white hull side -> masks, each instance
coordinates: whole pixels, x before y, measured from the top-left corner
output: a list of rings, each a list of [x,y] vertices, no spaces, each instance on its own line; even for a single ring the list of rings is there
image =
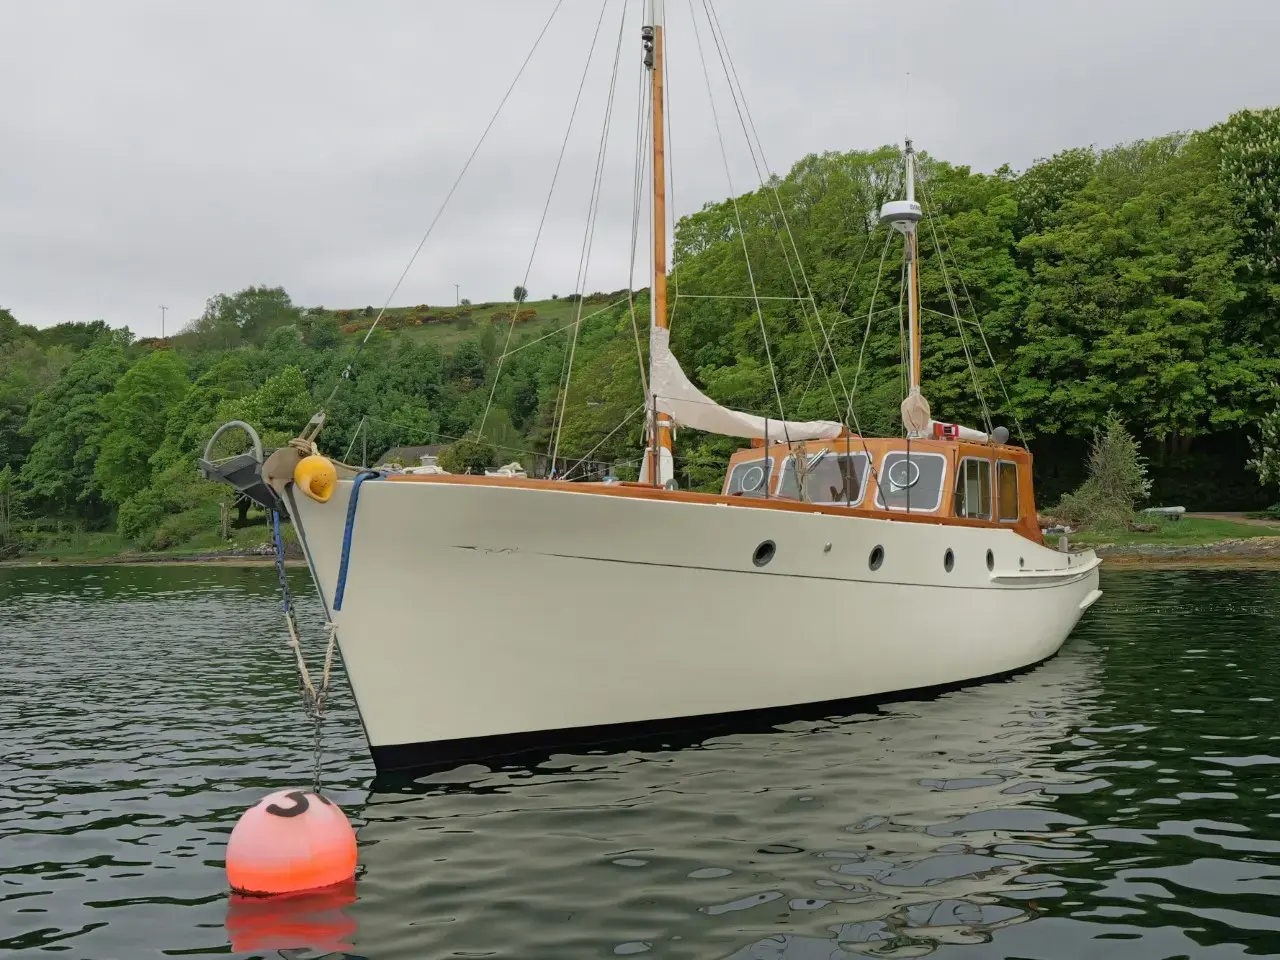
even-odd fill
[[[371,747],[404,745],[772,708],[948,684],[1020,669],[1055,654],[1096,593],[1098,575],[1092,554],[1059,554],[1008,531],[507,486],[372,480],[361,486],[343,607],[334,613],[341,649]],[[290,493],[291,507],[325,606],[332,610],[351,483],[345,480],[326,505]],[[763,540],[775,541],[776,557],[762,569],[753,564],[753,553]],[[876,545],[884,547],[884,565],[872,572],[867,559]],[[954,550],[954,571],[944,571],[945,550]],[[987,569],[986,550],[994,552],[996,577]],[[1034,576],[1034,570],[1058,570],[1058,576]]]

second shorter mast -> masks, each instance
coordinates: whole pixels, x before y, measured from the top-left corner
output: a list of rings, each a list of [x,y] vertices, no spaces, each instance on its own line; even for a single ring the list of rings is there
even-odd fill
[[[888,202],[881,208],[880,220],[904,235],[904,257],[907,264],[908,340],[906,357],[910,389],[901,406],[904,429],[909,438],[926,437],[930,428],[931,416],[929,406],[921,391],[921,357],[919,275],[917,227],[922,217],[922,208],[915,198],[915,154],[912,142],[908,137],[905,143],[905,176],[906,200]]]

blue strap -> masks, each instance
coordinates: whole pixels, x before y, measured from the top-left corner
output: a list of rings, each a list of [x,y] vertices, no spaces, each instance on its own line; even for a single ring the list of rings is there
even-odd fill
[[[334,605],[335,612],[341,610],[345,591],[353,531],[360,489],[364,481],[382,477],[376,470],[359,473],[355,478],[348,505],[337,584],[335,592]]]
[[[286,614],[290,614],[291,600],[285,570],[285,556],[280,524],[280,518],[278,510],[270,510],[271,515],[277,570],[281,586],[283,602],[283,609]]]

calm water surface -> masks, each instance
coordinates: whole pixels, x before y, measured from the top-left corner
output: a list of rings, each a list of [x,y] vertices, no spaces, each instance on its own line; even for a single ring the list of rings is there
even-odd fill
[[[555,756],[528,767],[471,767],[417,779],[374,779],[345,681],[340,675],[327,732],[327,790],[357,822],[362,866],[354,892],[283,904],[230,901],[224,889],[223,844],[238,815],[267,791],[308,782],[309,748],[270,569],[226,568],[0,570],[0,954],[104,958],[174,955],[575,958],[625,956],[751,960],[822,960],[850,956],[976,958],[1233,957],[1280,954],[1280,574],[1265,572],[1109,573],[1100,601],[1057,659],[1015,679],[867,712],[659,748]]]

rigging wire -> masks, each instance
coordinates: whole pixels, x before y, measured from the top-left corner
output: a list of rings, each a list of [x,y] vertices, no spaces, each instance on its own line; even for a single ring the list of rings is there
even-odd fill
[[[647,70],[640,70],[639,75],[639,90],[637,100],[637,113],[632,204],[631,239],[627,301],[637,355],[638,367],[643,397],[648,398],[649,392],[635,302],[635,269],[638,244],[640,216],[643,197],[643,180],[647,167],[645,151],[652,123],[651,112],[647,109],[651,92]]]
[[[401,436],[409,436],[413,438],[434,441],[438,440],[457,441],[467,438],[445,434],[439,431],[421,431],[411,426],[372,416],[364,417],[369,423],[380,424],[394,428],[399,431]],[[546,455],[538,451],[504,444],[492,443],[491,446],[498,450],[526,455],[535,459]],[[640,463],[639,459],[627,461],[616,461],[617,464]],[[610,465],[604,461],[590,461],[592,465]]]
[[[567,330],[572,328],[579,323],[589,320],[606,313],[625,302],[627,298],[620,298],[605,306],[585,316],[579,321],[571,321],[548,332],[532,340],[523,343],[503,354],[501,358],[507,358]]]
[[[551,452],[551,462],[554,468],[563,431],[564,419],[568,404],[568,396],[574,358],[582,320],[582,295],[585,289],[593,246],[595,229],[598,218],[608,141],[614,109],[618,70],[621,58],[621,49],[627,12],[625,2],[622,6],[614,60],[596,164],[596,169],[588,215],[588,223],[584,237],[584,246],[580,259],[578,283],[574,291],[579,295],[578,312],[569,351],[563,386],[558,425],[554,428]]]
[[[929,190],[925,188],[923,192],[928,201],[930,216],[925,217],[929,224],[934,247],[938,257],[945,288],[953,313],[968,368],[980,406],[985,427],[989,436],[994,433],[994,426],[984,394],[982,390],[964,329],[959,307],[952,284],[934,222],[937,210]]]
[[[349,380],[355,363],[362,352],[436,226],[466,173],[487,137],[562,5],[565,0],[557,0],[552,10],[487,124],[414,251],[363,339],[321,408],[321,412],[330,404],[344,380]]]
[[[663,113],[665,131],[664,146],[664,167],[669,183],[669,202],[665,205],[670,214],[671,229],[668,235],[671,240],[668,251],[668,263],[671,269],[671,282],[675,293],[668,310],[668,329],[673,326],[680,299],[683,295],[678,278],[679,267],[675,247],[675,232],[677,204],[675,178],[673,122],[671,73],[664,70],[663,81],[664,96]],[[666,31],[665,5],[662,11],[664,62],[670,62],[670,36]]]
[[[949,252],[957,266],[957,273],[962,289],[974,318],[973,324],[977,327],[1010,414],[1014,419],[1024,448],[1029,449],[1029,447],[1021,421],[1013,404],[988,341],[973,299],[968,290],[963,274],[959,268],[959,261],[943,226],[940,231]],[[926,193],[930,198],[930,205],[933,206],[931,190],[927,178],[921,178]]]
[[[573,104],[553,174],[521,285],[521,289],[526,289],[541,235],[543,231],[549,208],[564,158],[573,125],[578,109],[609,0],[603,0]],[[498,360],[498,365],[493,375],[489,395],[477,435],[482,436],[489,412],[492,406],[497,386],[521,306],[521,301],[517,300],[513,307],[502,354]]]
[[[900,286],[900,297],[898,307],[900,342],[900,362],[899,366],[901,394],[901,403],[906,401],[908,394],[908,374],[907,369],[909,362],[907,324],[904,311],[907,301],[908,267],[908,259],[904,256],[901,269]],[[904,418],[903,425],[904,431],[909,434],[906,423]]]
[[[786,424],[786,416],[761,305],[759,299],[736,194],[734,189],[722,132],[715,105],[706,61],[697,24],[697,19],[693,9],[693,0],[688,0],[696,43],[703,70],[721,154],[740,240],[742,244],[746,266],[769,368],[780,415],[780,420],[786,442],[790,444],[789,433]]]
[[[839,326],[852,323],[859,318],[849,317],[833,322],[828,327],[833,331]],[[806,394],[818,372],[818,365],[816,361],[812,367],[807,387],[805,392]],[[876,316],[896,310],[896,306],[886,307],[873,311],[871,315]],[[802,395],[801,404],[803,403],[804,395]]]
[[[341,463],[349,463],[348,459],[356,441],[359,438],[361,430],[365,429],[367,417],[363,415],[342,458]]]
[[[876,315],[875,304],[879,289],[885,261],[892,241],[893,232],[891,228],[887,233],[878,268],[871,298],[869,304],[866,326],[858,357],[858,361],[850,396],[847,418],[852,420],[867,457],[873,479],[879,484],[879,478],[855,410],[851,401],[857,394],[857,388],[871,328],[872,318]],[[894,308],[886,308],[883,312]]]
[[[853,272],[836,309],[836,315],[842,315],[845,304],[857,278],[874,234],[874,230],[867,232],[867,237]],[[809,380],[801,400],[801,406],[816,373],[818,364],[823,361],[820,356],[811,371]],[[847,322],[852,322],[852,317],[833,321],[830,325],[831,330]],[[853,390],[848,392],[849,409],[852,408]],[[848,422],[846,414],[846,423]]]
[[[590,462],[594,463],[597,461],[589,461],[590,457],[602,446],[639,413],[645,410],[648,405],[647,400],[634,409],[580,459],[566,469],[563,479],[567,481],[575,470],[584,463]]]
[[[874,229],[867,231],[867,238],[861,253],[855,266],[855,269],[836,309],[836,314],[841,314],[855,283],[865,256],[869,249],[871,242],[875,235]]]
[[[746,295],[720,294],[684,294],[683,296],[689,299],[736,299],[770,301],[805,302],[807,298],[801,297],[768,296],[764,295],[757,297]]]
[[[769,170],[762,143],[750,112],[749,107],[714,5],[714,0],[702,0],[704,9],[736,110],[762,190],[769,190],[776,204],[791,250],[789,255],[771,206],[769,211],[792,283],[800,300],[804,301],[796,275],[797,269],[808,293],[807,302],[812,308],[847,404],[849,396],[817,304],[777,186],[776,177],[765,178],[765,171]],[[810,325],[807,311],[802,311],[802,316],[818,357],[833,405],[838,417],[840,409],[831,384],[822,350]],[[792,268],[791,255],[795,256],[795,268]],[[755,162],[758,149],[760,162]]]

